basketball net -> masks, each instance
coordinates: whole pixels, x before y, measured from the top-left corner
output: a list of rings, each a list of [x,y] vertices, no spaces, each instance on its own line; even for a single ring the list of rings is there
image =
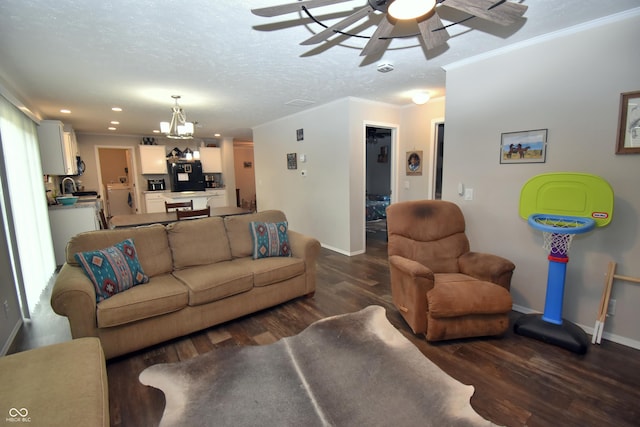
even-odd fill
[[[573,238],[575,234],[568,232],[559,233],[546,231],[543,231],[543,247],[550,255],[568,255]],[[560,229],[570,229],[579,227],[583,225],[580,221],[567,218],[536,218],[536,222],[545,225]]]

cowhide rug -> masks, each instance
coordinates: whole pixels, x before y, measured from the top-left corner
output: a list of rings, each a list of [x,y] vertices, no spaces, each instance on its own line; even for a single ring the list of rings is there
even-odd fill
[[[270,345],[217,349],[184,362],[154,365],[144,370],[139,377],[141,383],[163,390],[166,398],[166,406],[160,426],[460,426],[482,426],[493,425],[473,410],[469,402],[475,388],[463,384],[450,377],[427,358],[387,321],[383,307],[370,306],[358,312],[331,317],[315,322],[298,335],[282,339]]]

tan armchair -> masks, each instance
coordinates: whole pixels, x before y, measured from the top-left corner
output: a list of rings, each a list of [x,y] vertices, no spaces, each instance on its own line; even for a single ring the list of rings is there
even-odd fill
[[[388,251],[393,302],[415,334],[425,333],[427,340],[434,341],[468,337],[502,335],[509,327],[508,315],[512,307],[512,300],[509,292],[511,279],[515,265],[508,260],[491,254],[471,252],[465,232],[464,216],[458,206],[451,202],[431,200],[394,203],[387,208]]]

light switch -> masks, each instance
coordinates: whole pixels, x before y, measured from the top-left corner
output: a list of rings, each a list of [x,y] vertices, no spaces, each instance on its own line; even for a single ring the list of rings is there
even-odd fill
[[[305,161],[306,163],[307,158],[306,154],[300,154],[299,157],[300,162],[304,163]]]
[[[464,191],[464,200],[470,201],[473,200],[473,189],[471,188],[465,188]]]
[[[410,189],[410,183],[409,181],[405,181],[404,184],[404,188],[406,189]]]

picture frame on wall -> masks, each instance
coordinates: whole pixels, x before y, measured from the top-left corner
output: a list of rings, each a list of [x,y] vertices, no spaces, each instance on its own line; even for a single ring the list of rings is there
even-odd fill
[[[527,163],[546,163],[546,158],[547,138],[548,132],[547,128],[532,130],[513,132],[501,133],[500,156],[500,164]]]
[[[423,151],[408,151],[406,154],[406,176],[418,176],[422,175],[422,167],[423,161],[422,163],[423,155],[422,157]]]
[[[288,153],[287,156],[287,168],[291,170],[296,169],[297,169],[297,154],[295,153]]]
[[[640,91],[622,93],[620,97],[620,105],[618,127],[616,150],[616,154],[627,154],[640,153]]]

